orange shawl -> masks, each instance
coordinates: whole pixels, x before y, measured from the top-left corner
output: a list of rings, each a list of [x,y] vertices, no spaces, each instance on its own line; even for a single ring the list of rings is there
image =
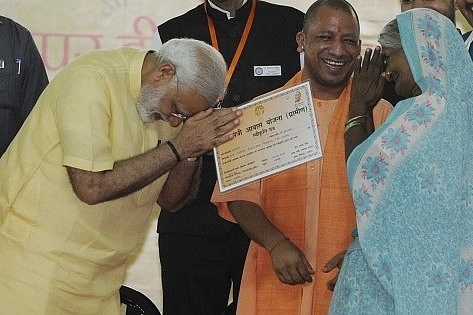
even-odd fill
[[[347,182],[344,143],[343,139],[344,127],[347,117],[351,83],[347,88],[342,92],[329,125],[327,137],[323,152],[319,213],[314,213],[307,201],[307,194],[311,193],[314,183],[307,183],[307,164],[302,165],[263,180],[262,191],[262,207],[270,220],[305,253],[316,273],[313,284],[302,286],[289,286],[281,283],[277,278],[273,269],[270,255],[261,247],[257,259],[257,265],[256,314],[305,314],[312,308],[311,314],[326,314],[332,294],[327,288],[327,282],[334,277],[335,272],[327,274],[322,272],[323,265],[336,254],[346,249],[351,240],[351,232],[355,226],[354,206],[349,191]],[[285,88],[301,82],[301,72],[286,84]],[[271,310],[267,310],[269,303]]]

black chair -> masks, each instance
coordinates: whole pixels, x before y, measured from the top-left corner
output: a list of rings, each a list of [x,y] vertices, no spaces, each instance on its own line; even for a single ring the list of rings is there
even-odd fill
[[[162,315],[158,309],[152,301],[146,296],[144,294],[129,287],[122,285],[119,291],[120,295],[120,299],[121,303],[126,305],[126,315]]]

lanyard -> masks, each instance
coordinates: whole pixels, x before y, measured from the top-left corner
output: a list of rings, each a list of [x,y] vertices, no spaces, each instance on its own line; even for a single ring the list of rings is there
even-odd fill
[[[250,13],[247,21],[241,38],[226,75],[226,84],[227,86],[232,76],[245,45],[254,19],[255,13],[256,0],[252,0],[252,5]],[[204,8],[206,12],[207,19],[209,31],[210,33],[212,46],[218,50],[219,50],[215,27],[213,22],[209,15],[208,15],[206,6],[204,3]]]

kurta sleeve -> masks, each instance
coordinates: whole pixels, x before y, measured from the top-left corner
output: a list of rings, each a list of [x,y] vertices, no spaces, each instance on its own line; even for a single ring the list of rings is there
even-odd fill
[[[61,92],[56,100],[56,117],[58,132],[63,150],[63,164],[66,165],[90,171],[99,171],[113,169],[114,160],[112,156],[111,144],[109,139],[111,115],[110,110],[110,100],[107,94],[108,90],[100,78],[99,74],[92,71],[75,71],[63,76],[63,83],[61,87]]]
[[[381,99],[378,103],[373,110],[373,122],[376,130],[384,121],[385,121],[391,112],[393,108],[393,107],[390,102],[387,101],[383,99]]]
[[[261,189],[262,181],[254,181],[240,188],[237,188],[227,192],[221,192],[219,188],[218,183],[215,185],[213,193],[211,198],[211,202],[217,206],[219,214],[221,217],[229,221],[236,223],[236,221],[233,216],[229,210],[228,206],[228,202],[232,201],[239,200],[249,201],[259,205],[261,208]]]

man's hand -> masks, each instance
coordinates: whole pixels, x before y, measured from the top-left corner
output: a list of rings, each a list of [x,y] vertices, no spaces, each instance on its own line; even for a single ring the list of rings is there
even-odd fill
[[[235,108],[230,108],[214,109],[212,108],[205,111],[200,112],[186,120],[178,136],[172,142],[178,150],[181,158],[196,157],[201,155],[217,146],[222,144],[232,139],[234,135],[230,131],[234,128],[239,125],[239,118],[243,113]]]
[[[312,278],[315,272],[310,265],[305,256],[290,240],[285,240],[279,244],[272,250],[271,254],[273,266],[277,276],[282,283],[291,285],[302,284],[313,281]]]
[[[371,112],[382,96],[386,79],[382,75],[384,68],[384,59],[381,53],[380,47],[376,47],[373,52],[371,48],[367,48],[362,61],[360,56],[355,66],[351,91],[351,96],[350,111],[353,116],[362,115],[366,115]]]
[[[337,254],[327,262],[328,263],[324,266],[323,271],[325,273],[331,272],[332,270],[336,268],[340,269],[343,263],[344,258],[346,253],[346,251],[344,251]],[[335,286],[338,279],[339,271],[338,269],[337,273],[334,278],[331,279],[327,284],[328,289],[332,291],[334,291]]]

